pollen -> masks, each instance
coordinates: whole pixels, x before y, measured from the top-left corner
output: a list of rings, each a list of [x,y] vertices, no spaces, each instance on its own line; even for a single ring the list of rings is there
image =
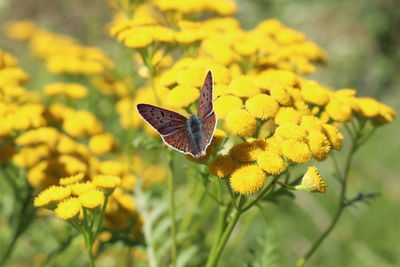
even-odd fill
[[[263,151],[257,155],[257,164],[261,169],[270,174],[275,175],[283,173],[286,169],[286,164],[282,157],[278,154],[273,152],[274,151]]]
[[[278,112],[279,108],[278,102],[276,102],[276,100],[270,96],[266,94],[259,94],[257,95],[252,97],[247,100],[245,104],[246,108],[252,116],[265,120],[274,117],[277,112]]]
[[[288,159],[293,162],[298,163],[303,163],[308,162],[312,159],[312,154],[307,144],[303,142],[292,139],[289,139],[282,142],[282,147],[281,145],[283,155]]]
[[[227,129],[230,133],[245,137],[251,136],[254,134],[257,125],[256,120],[250,113],[244,110],[240,109],[239,110],[235,110],[229,113],[229,114],[226,119],[225,125]]]

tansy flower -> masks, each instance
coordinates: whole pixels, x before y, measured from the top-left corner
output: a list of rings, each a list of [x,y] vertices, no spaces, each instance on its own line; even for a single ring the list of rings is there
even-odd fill
[[[298,163],[304,163],[310,161],[312,157],[312,154],[307,144],[303,142],[292,139],[288,139],[288,140],[283,141],[281,145],[282,153],[285,157],[293,162]]]
[[[61,178],[59,181],[60,184],[66,186],[64,185],[68,185],[80,182],[84,177],[84,173],[78,173],[78,174],[70,176],[65,178]]]
[[[210,146],[218,147],[227,136],[227,133],[224,131],[218,128],[216,128],[214,132],[213,138],[211,142]]]
[[[378,115],[380,110],[380,107],[379,102],[373,99],[368,97],[363,97],[365,98],[356,98],[356,100],[355,100],[358,106],[359,112],[362,116],[369,117],[373,117]]]
[[[275,134],[286,139],[290,139],[302,141],[306,141],[307,133],[306,129],[300,126],[293,123],[286,123],[277,127],[275,131]]]
[[[230,133],[239,135],[245,137],[247,137],[253,135],[256,129],[257,123],[256,124],[256,119],[252,116],[251,116],[249,112],[245,111],[246,110],[238,109],[240,110],[235,110],[229,113],[226,119],[225,126]]]
[[[243,106],[242,100],[239,97],[231,95],[224,95],[226,96],[222,96],[215,100],[214,105],[214,110],[216,114],[219,119],[225,119],[231,111],[238,109],[241,109]]]
[[[99,190],[90,190],[80,195],[79,198],[78,198],[82,206],[86,208],[95,208],[99,206],[103,205],[104,199],[104,193]]]
[[[58,204],[57,208],[55,209],[55,213],[57,217],[58,217],[65,220],[71,219],[78,215],[81,209],[81,204],[79,200],[77,198],[71,197]]]
[[[263,151],[257,155],[257,164],[261,169],[270,174],[274,175],[283,173],[286,169],[286,164],[285,162],[280,155],[272,151],[268,150],[267,151]]]
[[[256,95],[261,92],[260,91],[260,90],[252,80],[250,77],[246,76],[238,76],[240,77],[233,78],[229,86],[230,90],[231,93],[239,97],[250,97]]]
[[[351,120],[352,116],[352,110],[351,106],[347,105],[345,101],[341,101],[341,98],[334,98],[326,105],[325,110],[330,117],[334,120],[340,122],[346,122]]]
[[[287,89],[288,88],[282,87],[272,87],[270,90],[270,95],[280,104],[286,106],[288,106],[292,104],[292,98],[290,94]]]
[[[92,136],[89,141],[89,146],[92,151],[96,154],[99,155],[103,155],[108,153],[113,149],[115,142],[113,136],[110,134],[104,133],[106,134],[101,134]]]
[[[394,109],[382,103],[378,103],[380,104],[380,110],[379,114],[376,118],[378,122],[383,123],[388,123],[392,122],[396,115],[396,113]]]
[[[168,106],[175,107],[184,107],[188,106],[197,100],[200,94],[198,90],[197,89],[193,87],[185,86],[178,85],[169,92],[166,98],[166,102]]]
[[[336,127],[330,124],[324,124],[323,127],[323,131],[324,133],[327,137],[331,144],[334,149],[339,150],[341,149],[343,142],[344,137],[343,136],[338,130]]]
[[[59,186],[51,186],[43,191],[36,197],[34,201],[34,205],[37,207],[45,206],[53,202],[58,202],[70,196],[71,194],[71,189]]]
[[[10,21],[6,22],[5,27],[5,34],[10,38],[16,40],[29,40],[35,33],[37,29],[36,27],[36,23],[30,20],[21,20],[19,21]]]
[[[252,97],[247,100],[245,104],[246,108],[252,116],[266,120],[267,119],[274,117],[277,112],[278,112],[279,106],[277,102],[270,96],[265,94],[259,94],[257,95]]]
[[[329,100],[329,91],[321,86],[321,85],[314,81],[310,81],[304,80],[300,82],[301,92],[301,93],[305,101],[313,104],[323,106],[327,104]]]
[[[306,173],[303,177],[300,185],[296,186],[295,187],[296,190],[303,190],[311,192],[316,192],[323,193],[323,194],[327,192],[328,187],[322,179],[319,173],[317,168],[313,166],[309,166]]]
[[[128,166],[122,162],[114,160],[107,160],[109,161],[105,161],[101,162],[98,168],[98,169],[100,173],[115,176],[121,176],[126,173],[127,173],[128,169]]]
[[[329,153],[330,149],[330,144],[328,140],[324,134],[322,132],[318,131],[309,131],[308,136],[308,145],[312,154],[314,158],[320,161],[326,159]]]
[[[241,194],[247,195],[252,194],[258,191],[263,187],[266,177],[263,171],[256,165],[244,165],[237,169],[233,172],[230,178],[230,184],[233,190]]]
[[[314,130],[317,131],[321,131],[322,129],[323,122],[318,118],[314,116],[308,115],[306,115],[301,117],[300,126],[301,126],[308,130],[306,131],[310,131]]]
[[[134,188],[136,184],[137,178],[136,176],[131,174],[126,174],[128,175],[123,176],[121,180],[121,187],[125,189],[125,190],[132,191]]]
[[[201,66],[193,66],[195,67],[190,67],[186,69],[182,70],[178,73],[176,78],[178,84],[187,87],[200,87],[203,85],[204,79],[207,73],[207,69]]]
[[[122,207],[123,208],[133,214],[137,211],[137,207],[136,204],[133,199],[132,195],[128,194],[115,194],[114,198],[116,199],[116,200]]]
[[[301,116],[301,113],[293,108],[294,107],[281,107],[277,113],[274,119],[275,123],[278,125],[284,124],[287,123],[291,123],[298,124],[300,120]]]
[[[229,152],[229,155],[237,161],[242,162],[249,162],[254,161],[257,159],[257,155],[264,149],[266,148],[266,143],[265,141],[260,139],[261,140],[255,140],[251,142],[245,142],[239,143],[232,147]]]
[[[85,182],[87,183],[77,183],[71,184],[67,187],[71,189],[72,193],[73,194],[77,196],[78,196],[86,192],[95,190],[95,186],[94,184],[90,182]]]
[[[121,183],[121,179],[119,177],[110,175],[96,175],[93,179],[93,183],[98,187],[106,189],[113,189]]]
[[[223,178],[228,176],[234,171],[237,166],[237,163],[231,156],[227,155],[218,155],[209,165],[209,170],[210,174],[214,175],[220,178]]]
[[[81,99],[87,96],[88,92],[88,89],[82,85],[78,83],[53,83],[49,84],[44,87],[44,91],[45,95],[50,96],[55,96],[64,95],[70,98],[75,99]]]

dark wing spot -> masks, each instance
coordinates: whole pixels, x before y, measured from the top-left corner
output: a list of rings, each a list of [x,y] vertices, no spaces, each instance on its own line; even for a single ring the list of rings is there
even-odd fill
[[[162,111],[160,112],[162,117],[166,116],[165,115]]]

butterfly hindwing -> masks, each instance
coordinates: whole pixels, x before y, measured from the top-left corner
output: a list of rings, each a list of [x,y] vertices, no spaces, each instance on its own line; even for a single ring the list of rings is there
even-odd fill
[[[176,132],[172,134],[166,136],[162,136],[163,141],[168,145],[177,150],[186,153],[190,153],[191,151],[190,141],[187,133],[185,129]]]
[[[211,71],[208,71],[202,88],[198,105],[198,115],[201,119],[204,118],[209,115],[213,112],[213,77]]]
[[[151,125],[154,129],[162,135],[170,135],[181,130],[185,133],[186,127],[186,117],[175,112],[157,107],[152,105],[144,104],[138,104],[137,109],[139,113],[145,121]]]
[[[216,126],[216,116],[214,112],[212,112],[212,113],[202,120],[202,127],[203,137],[203,141],[200,146],[201,150],[205,150],[208,146],[211,143]]]

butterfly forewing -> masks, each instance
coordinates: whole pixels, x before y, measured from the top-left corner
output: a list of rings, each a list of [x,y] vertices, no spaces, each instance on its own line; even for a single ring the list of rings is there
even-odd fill
[[[202,88],[200,97],[198,105],[198,115],[201,119],[204,118],[209,115],[213,112],[213,77],[211,71],[208,71]]]
[[[138,104],[137,109],[139,113],[145,121],[151,125],[154,129],[162,135],[170,135],[180,131],[186,132],[186,117],[175,112],[150,105],[146,104]]]
[[[201,145],[201,149],[204,150],[205,150],[212,140],[216,125],[216,116],[214,112],[212,112],[212,113],[202,120],[202,125],[203,137],[204,141]]]

